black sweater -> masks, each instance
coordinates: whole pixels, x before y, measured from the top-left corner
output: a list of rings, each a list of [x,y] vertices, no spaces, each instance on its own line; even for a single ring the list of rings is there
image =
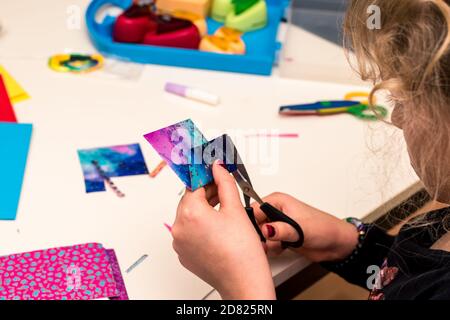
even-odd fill
[[[397,237],[390,236],[378,227],[370,225],[361,248],[353,259],[344,264],[331,262],[321,263],[325,268],[338,274],[349,282],[372,290],[369,299],[376,300],[384,299],[389,300],[432,299],[450,299],[450,252],[430,249],[433,244],[447,232],[443,226],[442,221],[446,215],[450,215],[450,209],[446,208],[429,213],[424,220],[431,224],[420,227],[414,227],[410,225],[404,226]]]

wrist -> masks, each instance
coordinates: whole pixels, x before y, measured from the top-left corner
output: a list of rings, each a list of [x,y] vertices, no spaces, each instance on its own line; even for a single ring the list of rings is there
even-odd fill
[[[218,288],[218,291],[223,300],[275,300],[276,296],[275,289],[270,269],[262,273],[257,271],[247,274],[235,279],[234,281],[227,281],[226,286],[222,288]]]
[[[359,242],[359,232],[355,226],[345,221],[341,221],[341,225],[338,229],[336,237],[336,246],[331,250],[330,255],[326,260],[329,261],[336,261],[343,260],[349,256],[353,252],[357,246]]]
[[[243,288],[237,288],[230,290],[218,291],[223,300],[276,300],[276,296],[275,291],[273,284],[264,288],[253,288],[249,287]]]

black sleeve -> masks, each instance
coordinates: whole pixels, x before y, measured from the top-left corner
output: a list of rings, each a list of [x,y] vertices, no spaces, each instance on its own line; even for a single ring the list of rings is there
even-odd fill
[[[389,235],[383,230],[373,225],[369,225],[365,237],[352,254],[347,258],[341,261],[323,262],[320,264],[327,270],[335,273],[351,283],[367,289],[367,279],[374,273],[368,273],[367,270],[369,266],[375,265],[381,268],[381,266],[389,251],[394,241],[395,237]]]
[[[432,300],[450,300],[450,271],[447,276],[447,279],[443,279],[439,280],[439,284],[436,285],[436,289],[429,299]]]

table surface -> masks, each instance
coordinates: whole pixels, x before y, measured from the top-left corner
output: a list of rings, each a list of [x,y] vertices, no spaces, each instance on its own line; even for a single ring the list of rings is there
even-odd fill
[[[282,78],[278,68],[273,76],[265,77],[147,65],[138,80],[115,79],[101,71],[87,75],[58,74],[47,68],[47,57],[60,52],[94,52],[82,22],[81,30],[69,30],[66,25],[68,14],[79,6],[81,14],[89,1],[84,0],[44,1],[3,1],[0,5],[0,20],[5,30],[0,39],[0,61],[31,95],[31,99],[15,105],[20,122],[33,123],[34,129],[17,221],[0,221],[0,255],[89,242],[98,242],[116,251],[130,297],[137,299],[202,299],[212,288],[181,267],[171,245],[171,235],[162,224],[173,222],[182,184],[171,170],[165,169],[154,179],[144,175],[114,180],[126,194],[126,198],[119,199],[111,192],[86,194],[81,169],[77,155],[78,149],[140,142],[149,170],[155,167],[161,160],[144,139],[143,134],[188,118],[192,119],[209,139],[226,132],[233,137],[245,161],[257,191],[262,195],[277,191],[287,192],[310,204],[340,217],[351,216],[363,218],[400,195],[406,196],[418,188],[418,180],[410,167],[401,132],[383,123],[367,123],[348,115],[299,118],[281,118],[276,114],[280,105],[339,98],[350,90],[368,90],[364,87]],[[167,81],[189,84],[218,94],[223,101],[218,107],[211,107],[166,94],[162,88]],[[309,262],[291,252],[271,261],[275,283],[280,284],[306,266]],[[299,139],[280,139],[242,138],[246,134],[274,129],[283,133],[299,133]],[[298,30],[299,43],[310,48],[323,41]],[[145,253],[150,257],[130,273],[124,271]],[[339,48],[331,46],[337,55]]]

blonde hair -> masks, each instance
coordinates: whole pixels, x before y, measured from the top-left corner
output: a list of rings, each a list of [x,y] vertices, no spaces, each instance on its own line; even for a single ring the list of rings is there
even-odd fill
[[[350,58],[350,54],[356,58],[356,69],[363,80],[373,81],[374,88],[371,94],[371,102],[376,93],[381,90],[388,90],[392,100],[399,107],[397,111],[404,121],[403,129],[410,139],[415,139],[416,143],[408,145],[410,153],[419,154],[415,159],[413,165],[430,193],[435,199],[450,204],[450,23],[450,0],[351,0],[344,23],[344,45]],[[381,29],[372,29],[367,26],[368,12],[373,4],[381,10]]]

